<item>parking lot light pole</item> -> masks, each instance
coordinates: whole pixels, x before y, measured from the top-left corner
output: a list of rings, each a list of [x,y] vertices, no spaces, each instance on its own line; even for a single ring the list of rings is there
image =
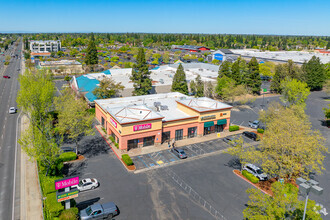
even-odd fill
[[[305,220],[305,218],[307,206],[309,194],[309,192],[311,192],[315,194],[321,196],[323,192],[323,188],[322,188],[318,186],[320,184],[316,181],[311,179],[312,180],[308,180],[308,181],[303,178],[299,177],[300,178],[297,178],[296,182],[299,186],[299,190],[304,193],[306,193],[306,198],[305,205],[304,209],[303,220]]]

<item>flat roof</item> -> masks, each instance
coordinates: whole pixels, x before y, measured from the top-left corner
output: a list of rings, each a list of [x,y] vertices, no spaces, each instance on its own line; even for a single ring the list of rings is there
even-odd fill
[[[330,62],[330,56],[326,54],[312,52],[300,51],[267,51],[263,52],[255,49],[251,50],[243,49],[231,49],[231,51],[242,56],[246,56],[259,58],[264,59],[273,59],[283,61],[287,61],[290,59],[295,62],[298,63],[303,63],[308,61],[314,56],[319,57],[321,62],[324,64]]]
[[[95,100],[96,103],[104,110],[108,112],[120,123],[128,123],[159,118],[162,118],[162,122],[188,118],[195,117],[197,116],[191,116],[177,108],[177,102],[181,103],[196,110],[200,112],[203,111],[221,109],[227,108],[231,108],[232,106],[205,97],[201,98],[196,98],[187,96],[178,92],[171,92],[173,93],[160,94],[156,94],[140,96],[136,96],[123,98],[118,98]]]

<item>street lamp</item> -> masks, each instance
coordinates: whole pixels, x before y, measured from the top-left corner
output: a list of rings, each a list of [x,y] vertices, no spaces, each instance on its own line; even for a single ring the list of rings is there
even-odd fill
[[[311,179],[312,180],[308,180],[308,181],[303,178],[300,177],[296,179],[296,182],[299,186],[299,190],[302,192],[307,194],[305,204],[303,218],[303,220],[305,220],[306,211],[309,194],[309,192],[311,192],[315,194],[321,196],[323,192],[323,188],[322,188],[318,186],[320,184],[316,181]]]

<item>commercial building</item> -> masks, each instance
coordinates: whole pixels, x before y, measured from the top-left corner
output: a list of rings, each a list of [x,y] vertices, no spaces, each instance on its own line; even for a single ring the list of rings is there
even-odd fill
[[[50,52],[57,52],[61,50],[61,41],[59,40],[55,41],[53,40],[49,40],[45,41],[39,40],[41,41],[30,41],[30,51],[33,52],[37,53]]]
[[[79,74],[83,73],[83,68],[81,63],[77,61],[73,60],[62,60],[58,61],[49,61],[39,62],[38,64],[38,68],[41,69],[48,69],[54,74]]]
[[[197,52],[210,51],[210,49],[206,47],[202,46],[186,45],[172,45],[171,48],[173,50],[178,50],[190,52]]]
[[[301,51],[262,51],[255,49],[232,49],[231,51],[235,54],[241,56],[246,59],[252,59],[250,58],[255,57],[260,61],[270,61],[280,63],[285,63],[289,60],[291,60],[297,64],[298,64],[302,65],[303,63],[308,61],[314,56],[318,57],[323,64],[328,63],[330,62],[330,54],[328,53],[313,52]]]
[[[217,101],[206,97],[198,98],[190,97],[177,92],[172,93],[149,95],[121,98],[95,100],[95,110],[97,119],[105,129],[108,135],[111,135],[119,146],[119,150],[126,151],[135,148],[157,145],[165,142],[174,141],[190,138],[196,138],[216,132],[221,132],[229,128],[231,110],[232,106]]]
[[[238,56],[234,54],[231,50],[227,49],[220,49],[215,51],[211,53],[212,62],[213,60],[217,60],[221,62],[228,60],[226,61],[234,62],[237,58]]]
[[[111,78],[116,82],[121,82],[125,87],[123,91],[118,95],[120,96],[127,97],[132,96],[133,88],[133,82],[129,79],[132,72],[132,68],[115,68],[98,73],[93,73],[84,75],[77,77],[74,76],[72,79],[71,84],[72,89],[81,95],[83,95],[92,107],[96,98],[92,92],[99,84],[102,79],[106,77]],[[150,70],[150,77],[152,80],[152,87],[151,94],[167,93],[171,91],[171,87],[173,79],[179,64],[171,64],[169,65],[163,65]],[[201,80],[205,82],[212,81],[210,82],[216,83],[216,78],[217,80],[219,66],[211,64],[201,63],[183,63],[182,65],[184,68],[186,74],[186,78],[188,83],[193,80],[199,75],[201,76]]]

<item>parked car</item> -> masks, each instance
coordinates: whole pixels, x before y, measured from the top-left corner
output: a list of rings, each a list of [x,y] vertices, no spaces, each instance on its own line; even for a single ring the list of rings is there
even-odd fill
[[[11,79],[10,78],[10,76],[6,75],[4,75],[3,78]]]
[[[249,123],[249,127],[256,129],[257,129],[260,123],[259,120],[256,120],[252,122],[250,120]]]
[[[252,164],[246,164],[243,168],[243,170],[245,170],[250,173],[256,177],[261,181],[264,181],[268,179],[268,175],[263,172],[262,169]]]
[[[223,141],[228,144],[234,146],[236,145],[235,142],[236,144],[237,138],[236,136],[229,136],[224,138],[223,137]]]
[[[107,202],[109,203],[101,204],[97,203],[87,207],[87,208],[80,211],[79,215],[81,220],[96,219],[101,219],[105,218],[112,219],[113,216],[118,215],[118,209],[114,202]]]
[[[84,191],[97,188],[99,186],[99,182],[94,178],[85,178],[87,179],[83,179],[79,181],[79,184],[71,187],[73,190],[73,188],[77,188],[80,192],[83,191]]]
[[[258,139],[258,135],[256,133],[247,131],[245,131],[244,130],[243,135],[255,141],[259,140]]]
[[[172,148],[171,151],[171,152],[177,156],[178,158],[183,159],[187,158],[187,156],[183,149]]]
[[[17,110],[15,107],[10,107],[9,110],[10,115],[11,114],[15,114]]]

